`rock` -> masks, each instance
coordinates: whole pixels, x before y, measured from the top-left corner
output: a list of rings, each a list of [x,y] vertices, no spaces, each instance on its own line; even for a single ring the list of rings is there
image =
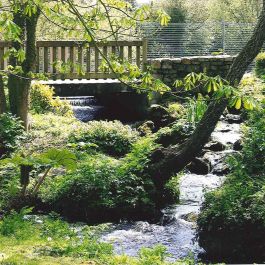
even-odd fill
[[[147,121],[145,122],[138,127],[137,130],[139,131],[140,135],[141,136],[145,136],[150,134],[154,131],[155,125],[154,127],[154,122],[151,121]]]
[[[240,139],[236,141],[233,145],[233,150],[237,151],[241,151],[243,147],[242,144],[242,140]]]
[[[227,114],[225,118],[226,121],[231,124],[235,123],[238,124],[242,123],[243,121],[240,115],[228,114]]]
[[[220,163],[218,164],[214,167],[214,168],[211,173],[215,175],[222,176],[226,175],[230,172],[230,168],[225,164],[224,163]]]
[[[213,151],[221,151],[225,150],[226,146],[225,148],[225,145],[220,142],[214,141],[216,142],[209,142],[209,143],[205,145],[204,149],[205,149]]]
[[[204,160],[200,158],[195,158],[187,167],[190,172],[196,174],[203,175],[207,174],[211,171],[211,167],[209,163]]]
[[[168,125],[174,121],[175,119],[171,116],[166,108],[160,105],[154,104],[150,106],[148,117],[154,124],[155,128],[155,130],[157,130],[162,127],[164,127]]]

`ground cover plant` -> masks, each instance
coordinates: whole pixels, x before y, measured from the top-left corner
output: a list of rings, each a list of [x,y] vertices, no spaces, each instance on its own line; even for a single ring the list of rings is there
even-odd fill
[[[118,255],[113,255],[113,248],[110,244],[97,241],[100,234],[109,227],[106,225],[94,226],[90,227],[83,224],[70,224],[60,219],[55,213],[48,216],[42,216],[30,215],[32,209],[24,208],[19,212],[12,211],[9,215],[4,217],[0,222],[0,238],[1,242],[0,249],[0,265],[55,265],[60,264],[69,265],[73,263],[77,264],[106,265],[185,265],[192,265],[196,262],[191,258],[184,259],[174,262],[165,261],[170,255],[163,246],[159,245],[149,248],[145,248],[141,249],[137,257],[130,257],[124,254]]]
[[[232,172],[227,178],[224,184],[220,189],[206,194],[206,199],[198,220],[198,227],[199,238],[201,246],[205,248],[211,256],[211,259],[216,261],[220,260],[224,261],[246,263],[255,261],[260,262],[264,261],[264,230],[265,219],[264,198],[264,181],[265,177],[264,173],[265,163],[265,112],[264,105],[259,110],[252,113],[250,115],[244,138],[243,149],[241,153],[229,159]]]

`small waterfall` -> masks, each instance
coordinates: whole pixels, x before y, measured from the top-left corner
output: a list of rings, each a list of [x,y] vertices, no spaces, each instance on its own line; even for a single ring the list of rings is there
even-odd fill
[[[100,105],[97,99],[93,96],[73,96],[69,97],[63,97],[60,99],[68,101],[72,107],[76,118],[80,120],[80,121],[87,122],[96,119],[98,119],[104,108],[104,106]]]

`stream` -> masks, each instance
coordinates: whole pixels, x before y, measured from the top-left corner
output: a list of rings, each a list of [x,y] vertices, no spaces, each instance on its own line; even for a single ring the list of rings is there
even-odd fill
[[[216,142],[221,143],[225,150],[217,151],[206,150],[202,158],[206,160],[211,164],[211,170],[209,174],[203,175],[186,172],[180,179],[180,203],[177,205],[173,205],[163,210],[163,217],[158,224],[151,224],[147,222],[140,221],[136,222],[125,222],[118,224],[113,224],[109,230],[102,235],[101,241],[112,243],[117,254],[124,254],[136,256],[140,248],[145,247],[151,247],[157,244],[161,244],[167,247],[167,251],[171,254],[170,260],[174,260],[188,256],[192,253],[196,259],[200,253],[203,253],[203,249],[200,248],[196,239],[196,217],[198,214],[204,198],[204,192],[217,188],[223,183],[227,169],[225,163],[225,159],[234,152],[233,147],[234,143],[241,138],[239,119],[237,115],[228,114],[227,118],[223,118],[219,123],[212,135],[210,142]]]
[[[163,216],[158,224],[152,224],[145,221],[131,222],[122,222],[118,224],[111,224],[109,229],[103,233],[99,240],[113,244],[116,254],[126,254],[132,256],[136,256],[139,250],[143,247],[152,247],[159,244],[165,245],[170,256],[169,260],[173,261],[182,258],[193,255],[195,259],[204,251],[198,244],[196,237],[196,218],[199,212],[204,199],[204,192],[218,188],[223,182],[228,169],[225,163],[226,158],[230,155],[236,152],[233,147],[236,142],[241,139],[241,133],[240,126],[241,120],[239,115],[228,114],[223,116],[212,135],[210,140],[205,149],[201,158],[209,164],[211,169],[208,174],[196,174],[188,171],[180,177],[180,203],[163,209]],[[73,108],[76,118],[85,122],[96,119],[105,108],[99,105],[95,97],[69,97],[64,99],[69,101]],[[211,148],[211,146],[216,146],[216,142],[219,148]]]

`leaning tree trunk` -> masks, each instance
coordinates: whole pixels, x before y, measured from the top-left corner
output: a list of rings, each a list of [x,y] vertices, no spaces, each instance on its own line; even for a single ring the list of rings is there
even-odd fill
[[[4,89],[4,85],[3,80],[1,74],[0,76],[0,114],[4,113],[6,111],[7,107],[6,98]]]
[[[23,122],[26,131],[28,127],[28,117],[29,101],[29,97],[31,81],[29,74],[30,72],[34,72],[35,68],[36,54],[36,30],[39,13],[38,12],[29,17],[19,13],[14,14],[14,22],[22,29],[22,32],[25,32],[25,47],[17,42],[13,42],[12,45],[16,50],[25,49],[25,59],[21,66],[22,68],[23,74],[19,75],[9,74],[8,84],[10,105],[10,109],[13,115],[18,116]],[[16,58],[12,57],[10,60],[12,66],[16,66],[19,65]],[[23,34],[21,37],[23,38]]]
[[[209,105],[206,112],[197,126],[193,134],[182,144],[178,146],[172,146],[168,148],[162,148],[155,151],[152,157],[152,172],[151,172],[153,180],[159,190],[162,191],[166,182],[170,179],[172,175],[180,171],[201,151],[203,147],[208,141],[211,134],[215,128],[223,112],[227,106],[228,102],[225,98],[219,101],[212,101]],[[237,86],[242,78],[249,65],[255,58],[261,49],[265,40],[265,0],[263,0],[263,8],[257,25],[250,39],[234,61],[225,79],[233,86]]]

